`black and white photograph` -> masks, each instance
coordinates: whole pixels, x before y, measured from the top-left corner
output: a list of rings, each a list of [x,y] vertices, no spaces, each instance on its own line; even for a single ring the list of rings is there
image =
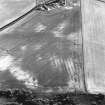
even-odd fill
[[[105,28],[105,0],[0,0],[0,105],[105,105]]]

